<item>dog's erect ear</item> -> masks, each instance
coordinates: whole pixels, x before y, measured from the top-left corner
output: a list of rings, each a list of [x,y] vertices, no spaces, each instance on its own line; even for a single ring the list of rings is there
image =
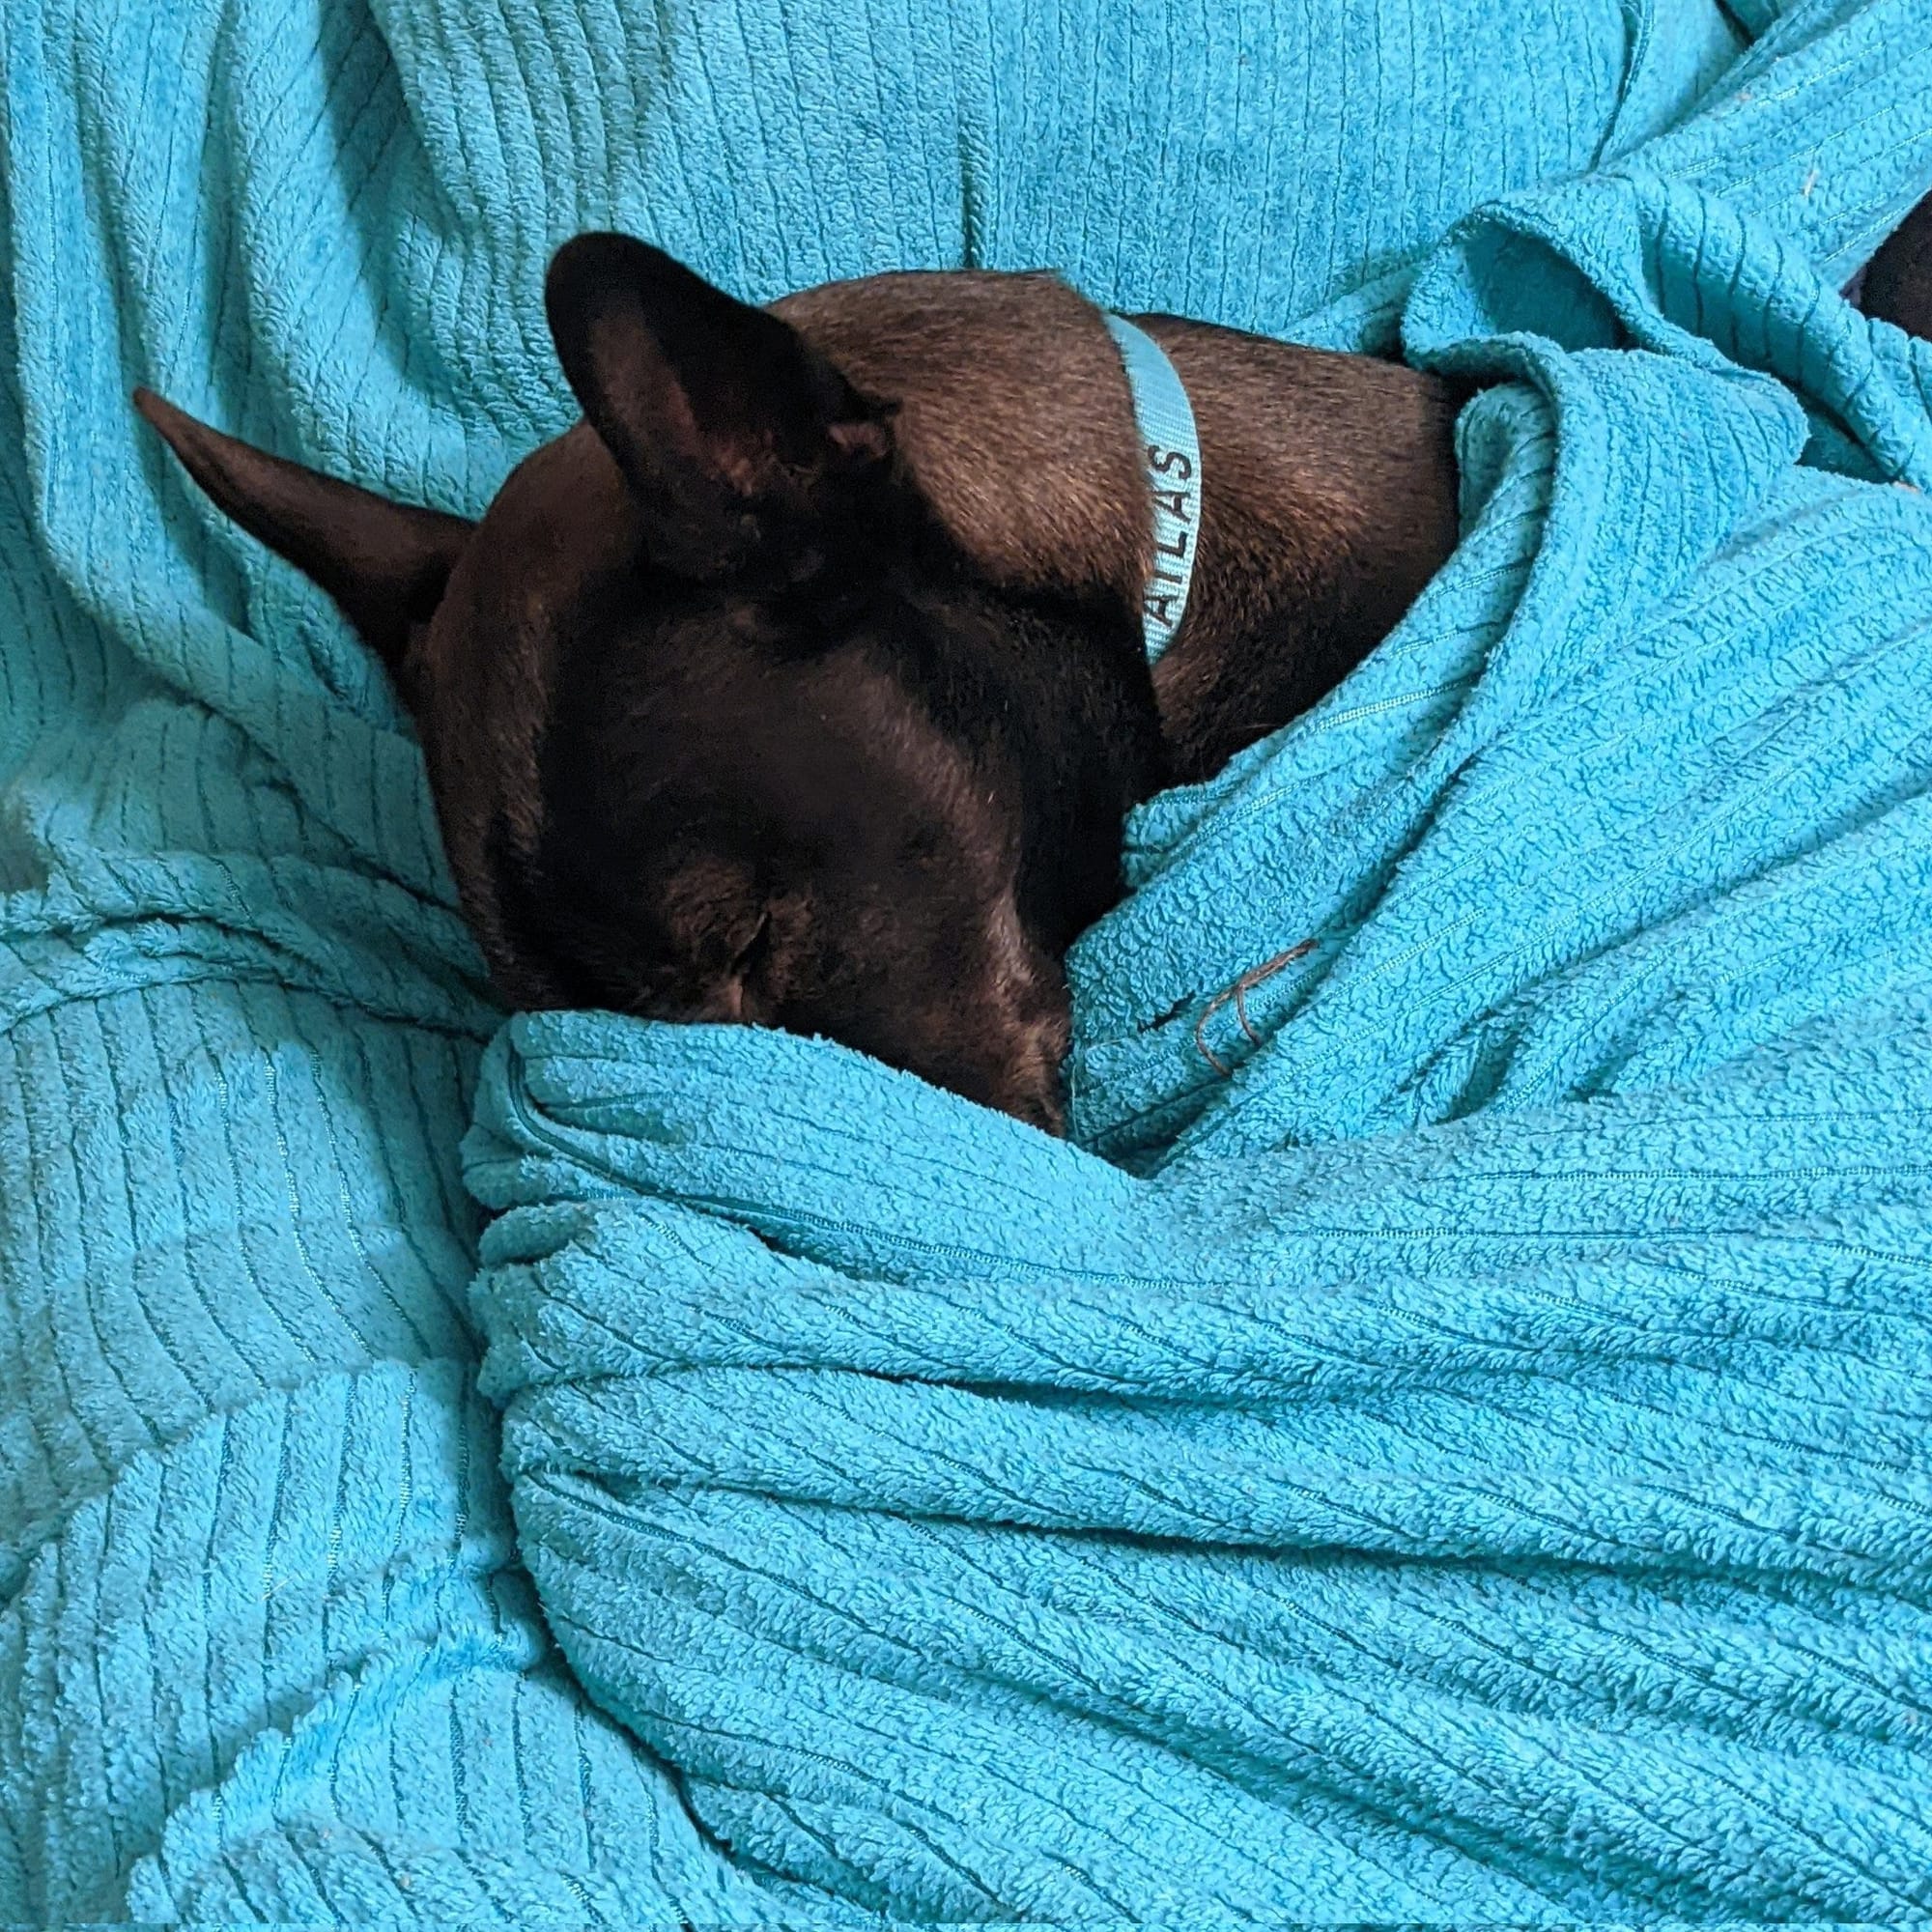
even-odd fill
[[[892,447],[886,411],[865,399],[785,322],[763,310],[738,301],[656,248],[620,234],[594,233],[576,238],[556,251],[546,280],[546,308],[562,369],[588,421],[625,472],[643,514],[653,559],[684,574],[713,577],[743,561],[766,537],[773,515],[809,515],[846,483],[883,462]]]
[[[399,668],[413,630],[429,621],[474,526],[456,516],[406,505],[271,455],[201,423],[143,387],[133,390],[134,405],[165,440],[204,492],[241,526],[312,578],[392,670]]]

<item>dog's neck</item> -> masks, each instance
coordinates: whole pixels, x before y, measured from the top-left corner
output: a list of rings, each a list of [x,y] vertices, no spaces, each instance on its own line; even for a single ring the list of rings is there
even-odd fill
[[[1134,318],[1165,352],[1190,395],[1205,463],[1202,524],[1186,619],[1153,674],[1173,780],[1200,779],[1328,691],[1390,631],[1456,542],[1455,395],[1436,379],[1395,365],[1312,351],[1172,317]],[[1153,558],[1149,489],[1131,390],[1115,343],[1093,305],[1052,275],[890,274],[808,291],[777,304],[864,392],[896,402],[895,440],[909,469],[962,549],[993,579],[1014,589],[1116,597],[1136,618]]]

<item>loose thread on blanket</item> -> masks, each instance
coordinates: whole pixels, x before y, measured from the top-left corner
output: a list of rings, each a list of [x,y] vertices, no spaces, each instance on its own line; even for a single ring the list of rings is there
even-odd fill
[[[1316,949],[1317,941],[1311,938],[1244,972],[1230,985],[1214,995],[1202,1009],[1193,1032],[1197,1050],[1220,1078],[1228,1078],[1232,1070],[1208,1047],[1204,1032],[1212,1016],[1232,1000],[1240,1027],[1252,1043],[1258,1046],[1264,1043],[1249,1021],[1245,1009],[1245,994]]]

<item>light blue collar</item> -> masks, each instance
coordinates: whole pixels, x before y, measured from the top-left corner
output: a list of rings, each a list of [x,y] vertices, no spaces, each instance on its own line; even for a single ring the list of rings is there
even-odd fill
[[[1143,610],[1146,654],[1151,667],[1157,663],[1181,626],[1193,572],[1201,511],[1202,460],[1194,417],[1185,388],[1165,353],[1146,332],[1117,315],[1103,317],[1120,350],[1129,383],[1146,461],[1153,519],[1153,566],[1144,591]]]

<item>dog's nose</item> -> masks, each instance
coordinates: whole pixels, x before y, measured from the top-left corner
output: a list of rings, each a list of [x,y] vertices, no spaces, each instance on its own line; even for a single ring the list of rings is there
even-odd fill
[[[1065,1134],[1065,1105],[1056,1069],[1050,1084],[1030,1086],[1015,1092],[1010,1101],[1003,1108],[1020,1120],[1057,1137]]]
[[[1069,1027],[1066,1013],[1055,1008],[1017,1027],[993,1083],[992,1105],[1056,1137],[1065,1133],[1065,1106],[1061,1064],[1068,1043]]]

